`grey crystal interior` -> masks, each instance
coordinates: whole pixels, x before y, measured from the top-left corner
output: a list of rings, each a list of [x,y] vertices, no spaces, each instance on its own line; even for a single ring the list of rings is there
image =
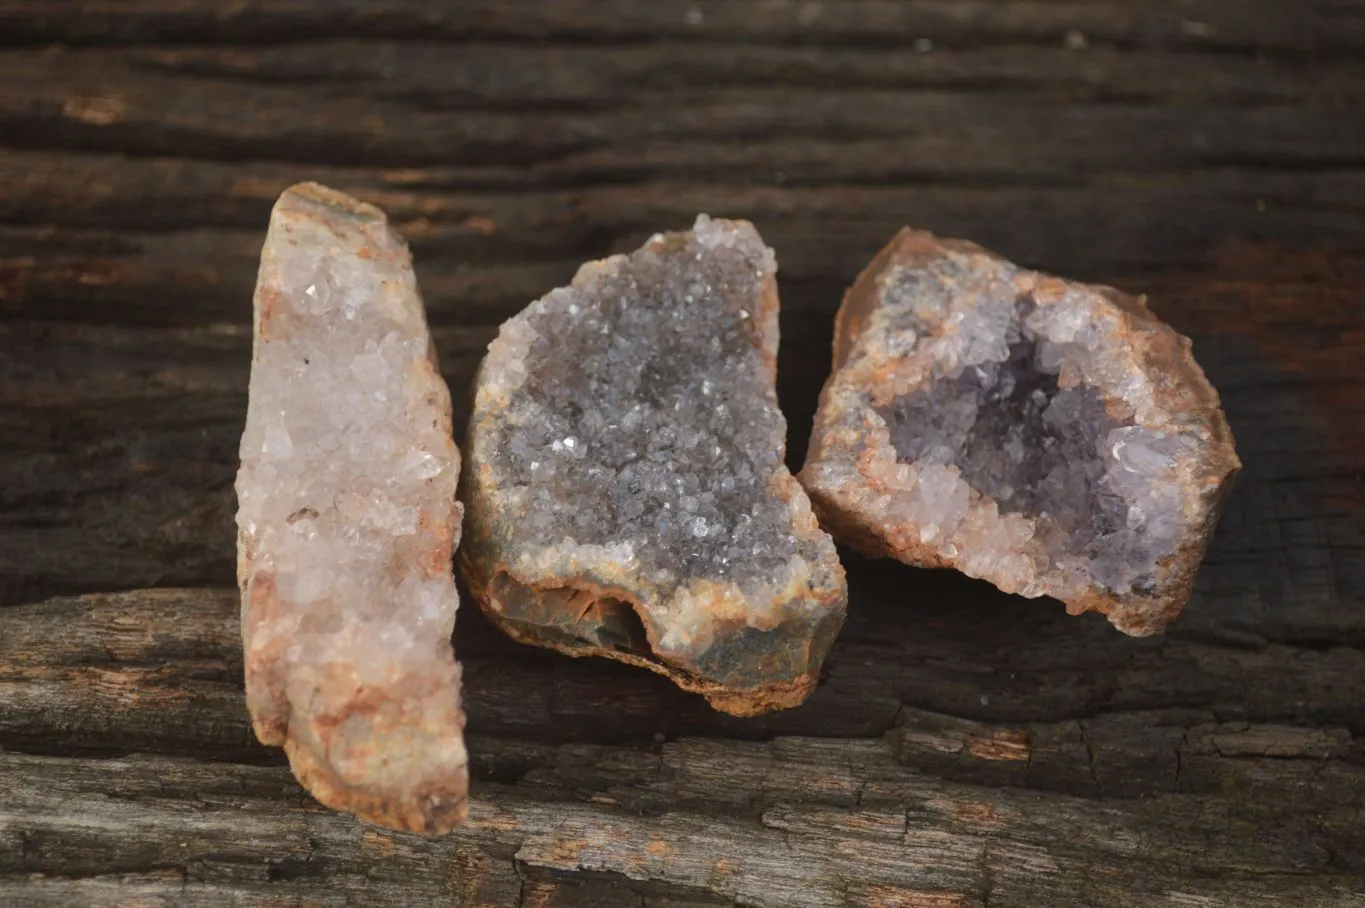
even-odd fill
[[[1133,425],[1108,416],[1101,391],[1086,385],[1060,389],[1057,368],[1045,368],[1042,351],[1045,341],[1032,335],[1024,321],[1034,303],[1022,297],[1008,331],[1008,359],[969,367],[954,377],[942,377],[878,410],[888,424],[899,461],[910,463],[924,461],[955,466],[971,487],[996,501],[1002,513],[1017,513],[1037,520],[1038,533],[1052,561],[1067,553],[1089,557],[1093,581],[1118,592],[1151,592],[1156,561],[1174,550],[1175,514],[1153,514],[1151,520],[1129,520],[1133,502],[1143,502],[1147,487],[1176,457],[1175,443],[1137,428],[1131,431],[1154,455],[1146,461],[1154,475],[1134,475],[1133,469],[1116,469],[1114,430]]]
[[[571,539],[578,545],[631,545],[643,576],[663,581],[701,577],[735,581],[743,588],[779,579],[779,572],[802,545],[791,533],[790,515],[765,486],[780,463],[786,427],[761,359],[745,325],[760,288],[752,250],[729,244],[704,249],[692,237],[673,240],[665,252],[637,251],[622,272],[601,278],[593,288],[562,288],[542,311],[530,310],[530,324],[539,335],[526,359],[527,378],[492,441],[500,454],[501,486],[523,486],[522,518],[515,527],[516,548],[538,548]]]

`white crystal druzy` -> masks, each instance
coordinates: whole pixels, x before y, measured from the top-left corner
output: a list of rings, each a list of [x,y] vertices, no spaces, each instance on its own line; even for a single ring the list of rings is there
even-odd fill
[[[238,478],[239,580],[242,586],[248,705],[261,740],[286,745],[297,775],[325,802],[398,827],[434,832],[458,820],[464,810],[465,762],[458,697],[459,673],[449,643],[458,601],[450,567],[462,513],[455,497],[460,458],[450,435],[450,396],[434,364],[422,303],[406,246],[376,209],[314,184],[288,189],[274,210],[258,277],[250,399]]]

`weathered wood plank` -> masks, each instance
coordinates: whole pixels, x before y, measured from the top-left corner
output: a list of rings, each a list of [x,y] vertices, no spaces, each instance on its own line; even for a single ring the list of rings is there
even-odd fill
[[[142,892],[173,897],[186,885],[216,897],[263,905],[269,894],[330,903],[363,890],[368,904],[544,904],[527,898],[522,881],[553,885],[563,874],[605,875],[637,900],[680,893],[699,901],[791,908],[884,904],[1027,905],[1044,896],[1051,905],[1137,904],[1358,905],[1365,902],[1350,875],[1359,832],[1349,824],[1360,803],[1319,803],[1311,820],[1280,817],[1257,801],[1213,806],[1201,798],[1173,795],[1106,803],[946,783],[901,767],[881,741],[828,743],[812,739],[783,739],[764,744],[723,745],[685,740],[642,749],[595,747],[543,752],[522,775],[509,783],[485,783],[472,803],[470,826],[435,842],[371,829],[307,803],[285,769],[151,759],[89,760],[0,754],[0,781],[15,794],[0,810],[0,884],[23,897],[43,898],[59,886],[96,895],[126,873]],[[34,873],[55,879],[51,888],[15,884]],[[1319,781],[1320,797],[1333,782]]]
[[[533,170],[494,172],[445,167],[410,169],[257,162],[232,162],[0,149],[0,214],[8,225],[82,231],[117,230],[134,234],[216,229],[256,231],[281,187],[311,177],[344,187],[383,206],[422,252],[479,261],[517,261],[574,252],[590,256],[611,243],[636,239],[620,235],[683,218],[708,205],[750,213],[802,243],[788,250],[846,267],[815,244],[823,229],[854,229],[863,219],[872,221],[856,235],[858,242],[879,240],[890,223],[910,216],[939,230],[987,230],[1015,256],[1093,269],[1100,264],[1156,266],[1204,261],[1213,242],[1239,238],[1358,248],[1350,228],[1365,207],[1365,170],[1286,173],[1206,167],[1192,173],[1118,175],[1077,185],[1031,185],[1021,180],[991,185],[895,182],[893,173],[873,170],[857,174],[851,183],[826,178],[820,186],[736,182],[731,175],[639,185],[554,185],[580,176],[564,171],[547,183]],[[43,249],[52,236],[15,234],[6,243],[17,253]],[[88,249],[120,250],[116,237],[87,238]],[[1019,230],[1023,211],[1042,236]],[[1091,228],[1091,242],[1082,242],[1075,220]],[[1106,232],[1096,237],[1092,226],[1103,220]],[[1145,232],[1138,222],[1143,217],[1156,220]]]
[[[185,0],[5,0],[0,6],[0,31],[7,43],[216,42],[270,41],[349,36],[417,39],[482,37],[505,40],[605,42],[666,37],[827,44],[900,44],[919,35],[966,46],[989,42],[1060,43],[1074,30],[1099,41],[1173,48],[1313,51],[1356,48],[1365,42],[1365,13],[1355,0],[1315,0],[1291,7],[1273,3],[1244,4],[1229,0],[1162,0],[1135,6],[1118,0],[1078,3],[933,0],[813,0],[801,4],[770,0],[696,0],[686,3],[639,3],[628,0],[596,0],[590,3],[543,3],[532,0],[463,0],[433,4],[420,0],[341,0],[322,7],[309,0],[255,0],[226,7]]]
[[[726,172],[751,178],[835,179],[868,169],[899,177],[1059,180],[1118,170],[1147,172],[1257,162],[1261,167],[1361,166],[1365,153],[1358,143],[1361,128],[1334,103],[1248,107],[1199,99],[1199,104],[1078,103],[1058,116],[1056,98],[1017,90],[984,92],[782,87],[629,92],[608,106],[587,110],[546,103],[535,110],[442,109],[440,102],[356,91],[343,71],[332,80],[282,85],[211,76],[191,77],[143,65],[130,51],[6,51],[0,61],[7,78],[0,85],[0,127],[14,144],[136,154],[168,154],[224,160],[261,159],[381,164],[393,167],[472,165],[491,160],[522,168],[564,162],[586,175],[618,181],[669,172],[691,175]],[[440,98],[454,100],[443,85]]]
[[[455,48],[442,43],[344,40],[300,44],[110,49],[62,56],[65,61],[104,71],[120,64],[144,71],[316,90],[322,84],[345,94],[381,98],[445,110],[609,109],[665,94],[694,99],[703,92],[785,88],[790,89],[988,92],[1038,90],[1072,101],[1276,103],[1341,107],[1360,99],[1362,63],[1350,57],[1318,59],[1311,66],[1279,56],[1226,56],[1214,67],[1206,57],[1158,48],[1090,44],[1088,37],[1082,46],[993,45],[943,49],[926,38],[913,53],[886,47],[849,48],[664,41],[618,45],[513,44],[481,41],[462,42]]]
[[[709,737],[723,740],[792,735],[887,739],[899,761],[918,770],[957,779],[1094,797],[1127,798],[1174,792],[1221,796],[1238,780],[1242,757],[1302,756],[1304,773],[1319,773],[1322,761],[1363,762],[1365,655],[1359,648],[1231,647],[1167,637],[1150,642],[1119,638],[1097,621],[1077,622],[980,595],[979,584],[951,583],[945,574],[939,594],[978,594],[979,621],[953,625],[890,597],[859,596],[817,692],[803,707],[754,720],[738,720],[714,712],[652,675],[595,660],[569,660],[511,643],[471,608],[458,618],[455,645],[466,670],[470,736],[545,744]],[[235,591],[156,590],[58,600],[0,610],[0,742],[31,751],[146,751],[276,763],[279,755],[253,743],[243,702]],[[1270,762],[1245,779],[1296,791],[1312,778]],[[495,762],[517,759],[511,744]]]
[[[533,173],[522,173],[519,185],[460,186],[465,180],[456,169],[345,168],[325,165],[214,162],[0,149],[0,215],[9,226],[3,239],[13,263],[25,257],[130,259],[146,248],[151,262],[174,260],[172,253],[153,253],[157,243],[197,244],[181,257],[245,263],[259,247],[259,226],[282,187],[313,176],[384,206],[413,244],[419,264],[439,280],[442,270],[481,265],[543,266],[620,249],[661,226],[683,223],[705,208],[752,217],[775,239],[784,276],[838,280],[841,287],[885,238],[908,219],[941,232],[971,232],[1022,261],[1094,274],[1133,276],[1164,267],[1214,266],[1238,239],[1360,252],[1355,226],[1365,206],[1365,171],[1286,174],[1208,168],[1185,174],[1116,176],[1081,186],[878,184],[891,174],[864,171],[856,184],[781,187],[717,178],[632,186],[532,187]],[[85,287],[118,286],[119,270],[87,276]],[[79,297],[74,281],[31,303]],[[21,304],[16,264],[11,264],[9,306]],[[186,316],[225,316],[240,322],[240,305],[235,312],[187,310]],[[831,245],[829,235],[848,238]]]
[[[1343,244],[1356,218],[1329,212],[1288,210],[1258,232],[1270,248],[1237,250],[1235,241],[1216,242],[1193,232],[1201,226],[1243,219],[1256,200],[1209,198],[1198,221],[1180,218],[1180,208],[1159,209],[1162,196],[1179,197],[1179,185],[1165,192],[1113,193],[1114,199],[1142,199],[1131,215],[1104,219],[1084,197],[1064,192],[811,192],[778,200],[736,190],[721,185],[699,190],[636,195],[634,211],[628,194],[583,194],[573,201],[580,214],[540,232],[524,218],[491,219],[503,213],[497,199],[450,200],[451,209],[485,211],[445,223],[429,218],[408,224],[420,279],[436,326],[493,326],[551,288],[567,282],[580,261],[603,256],[650,234],[648,225],[685,225],[703,209],[757,217],[780,257],[785,338],[824,346],[845,281],[844,274],[865,248],[873,251],[911,211],[946,235],[963,235],[977,223],[1023,254],[1015,258],[1049,261],[1051,270],[1102,275],[1135,291],[1151,290],[1155,305],[1180,327],[1197,334],[1252,292],[1267,297],[1306,289],[1264,283],[1295,278],[1274,273],[1273,261],[1280,236],[1316,234]],[[258,230],[190,228],[169,233],[123,230],[116,242],[103,230],[0,226],[0,319],[153,327],[249,323],[241,293],[253,284],[261,244]],[[1323,310],[1294,325],[1292,311],[1275,313],[1296,334],[1352,324],[1353,312],[1328,309],[1333,298],[1346,302],[1365,266],[1365,252],[1351,245],[1332,258],[1339,286],[1323,288]],[[838,199],[851,206],[875,196],[887,207],[861,220],[803,220]],[[1014,211],[1031,209],[1052,212],[1033,234],[1007,233]],[[556,234],[571,248],[597,240],[597,247],[578,256],[538,247]],[[1104,222],[1107,235],[1079,248],[1073,239]],[[821,240],[834,232],[847,236],[847,245],[821,250]],[[475,235],[463,221],[486,217],[490,235]],[[498,257],[482,254],[500,238],[507,240]],[[1228,300],[1199,297],[1215,290]]]

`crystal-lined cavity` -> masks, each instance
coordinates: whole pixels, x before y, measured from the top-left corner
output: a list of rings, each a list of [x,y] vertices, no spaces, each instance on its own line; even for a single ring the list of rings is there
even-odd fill
[[[1096,607],[1132,634],[1153,632],[1183,606],[1227,480],[1238,466],[1215,393],[1189,355],[1189,342],[1154,319],[1143,302],[1112,290],[1068,283],[1016,267],[973,246],[906,230],[889,245],[849,292],[839,317],[835,372],[826,386],[803,479],[823,517],[855,546],[916,564],[953,566],[1015,593],[1056,596],[1078,611]]]
[[[658,669],[733,711],[758,711],[804,698],[832,631],[842,617],[843,579],[830,539],[818,529],[805,495],[783,465],[786,424],[776,402],[774,376],[777,339],[776,259],[750,225],[701,217],[690,233],[659,236],[635,253],[585,265],[571,285],[554,291],[504,325],[480,372],[470,436],[471,480],[466,498],[471,512],[470,584],[496,619],[522,638],[577,651],[599,652]],[[627,648],[603,641],[604,614],[612,617],[611,641],[623,640],[619,625],[633,621],[641,628]],[[546,603],[551,590],[573,590],[562,605]],[[621,607],[599,608],[604,596]]]

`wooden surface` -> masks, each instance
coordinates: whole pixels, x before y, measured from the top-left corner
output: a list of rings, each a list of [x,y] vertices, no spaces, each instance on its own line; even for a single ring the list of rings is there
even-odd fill
[[[1365,7],[1357,0],[540,0],[0,1],[0,905],[990,906],[1365,905]],[[778,253],[783,303],[780,389],[799,465],[842,288],[902,223],[971,238],[1029,265],[1151,294],[1154,309],[1186,334],[1223,397],[1245,466],[1191,605],[1168,635],[1143,641],[955,576],[848,558],[851,616],[807,705],[753,721],[723,717],[647,672],[516,646],[466,607],[455,635],[465,669],[475,793],[471,827],[434,842],[385,833],[317,808],[296,786],[277,752],[254,744],[242,703],[232,570],[235,450],[245,411],[251,285],[269,206],[284,185],[315,178],[384,206],[411,242],[445,368],[458,401],[496,324],[593,257],[633,248],[654,230],[687,225],[697,211],[752,218]]]

